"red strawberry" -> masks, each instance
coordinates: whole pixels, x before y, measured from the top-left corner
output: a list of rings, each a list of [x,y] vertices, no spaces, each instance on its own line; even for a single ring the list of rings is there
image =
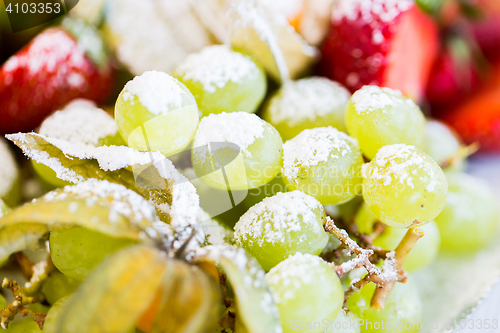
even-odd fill
[[[109,60],[103,52],[102,44],[99,38],[91,28],[84,26],[81,22],[65,21],[64,28],[53,28],[43,31],[27,45],[4,63],[0,69],[0,133],[5,134],[20,131],[26,132],[38,126],[48,114],[76,98],[87,98],[101,103],[110,92],[113,74]],[[68,33],[70,29],[74,34]]]
[[[421,12],[412,0],[340,0],[334,5],[331,30],[322,48],[323,57],[319,67],[321,74],[345,84],[352,92],[365,85],[372,84],[398,89],[409,96],[419,99],[422,95],[438,48],[438,29],[433,20]]]
[[[438,108],[458,103],[468,96],[480,83],[480,79],[477,67],[471,49],[465,40],[458,38],[454,38],[441,53],[438,58],[433,67],[427,88],[426,96],[430,104]]]
[[[449,111],[443,118],[447,122],[461,135],[466,143],[479,142],[482,150],[489,151],[500,151],[500,63],[495,67],[494,76],[484,88],[458,107]]]

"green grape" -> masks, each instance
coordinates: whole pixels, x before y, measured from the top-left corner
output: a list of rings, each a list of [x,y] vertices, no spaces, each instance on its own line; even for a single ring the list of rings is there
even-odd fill
[[[291,140],[287,141],[283,146],[283,174],[285,182],[290,190],[300,190],[318,199],[324,205],[333,205],[347,202],[361,192],[361,167],[363,163],[363,158],[356,140],[332,127],[323,127],[305,130]]]
[[[363,204],[363,199],[361,195],[356,195],[354,198],[345,203],[338,205],[329,205],[325,206],[326,213],[334,219],[341,219],[345,221],[354,218],[361,205]]]
[[[407,283],[396,283],[393,289],[387,299],[384,308],[378,311],[370,306],[370,302],[376,286],[372,283],[368,284],[359,291],[355,292],[348,300],[347,305],[348,309],[359,317],[360,329],[361,333],[377,332],[406,333],[418,332],[422,328],[423,314],[422,304],[416,286],[409,279]]]
[[[346,312],[345,310],[341,309],[336,319],[329,323],[329,328],[323,333],[360,333],[359,320],[356,315],[352,312]]]
[[[265,73],[261,67],[253,61],[250,57],[234,51],[223,45],[207,46],[199,52],[189,55],[175,70],[173,75],[189,89],[195,97],[198,106],[203,116],[215,113],[241,111],[254,113],[262,101],[267,90],[267,81]]]
[[[417,105],[410,99],[403,96],[399,91],[388,88],[382,88],[375,86],[365,86],[354,93],[349,102],[346,111],[346,124],[348,133],[358,140],[361,149],[363,153],[368,159],[373,159],[380,147],[399,143],[403,143],[420,147],[423,143],[424,137],[425,119],[423,114]]]
[[[440,166],[447,162],[451,158],[457,155],[461,146],[461,142],[459,137],[452,129],[442,122],[435,120],[426,121],[424,146],[423,151],[436,161]],[[455,169],[464,169],[464,159],[456,161],[455,165],[451,166]]]
[[[257,259],[263,268],[267,271],[290,256],[298,252],[313,254],[320,254],[328,242],[328,236],[324,229],[323,225],[326,218],[322,205],[314,198],[299,191],[280,193],[264,200],[251,208],[243,215],[235,226],[235,243],[246,250]]]
[[[304,130],[317,127],[331,126],[345,132],[345,109],[351,95],[348,90],[338,83],[322,77],[310,77],[294,81],[288,81],[276,92],[266,105],[263,114],[263,119],[269,122],[278,130],[285,141],[291,139]]]
[[[447,173],[448,185],[448,197],[444,208],[440,215],[436,218],[436,222],[441,234],[442,241],[441,244],[443,250],[450,251],[455,253],[472,252],[486,246],[496,237],[499,223],[499,211],[498,200],[488,184],[481,180],[472,176],[462,173]]]
[[[9,324],[9,328],[4,332],[8,333],[35,333],[42,332],[38,325],[33,319],[29,318],[25,318],[17,322]]]
[[[413,271],[426,266],[436,258],[439,250],[441,239],[437,224],[433,221],[417,227],[425,232],[425,236],[419,239],[405,260],[403,267],[406,271]],[[373,244],[391,251],[395,250],[406,233],[408,229],[400,228],[396,228],[385,225],[382,233],[374,239]],[[372,234],[374,224],[378,221],[376,217],[365,204],[359,210],[356,216],[356,224],[360,232],[367,234]]]
[[[2,199],[0,199],[0,218],[10,211],[10,208],[6,205]]]
[[[118,97],[115,107],[115,118],[121,136],[130,147],[144,151],[159,151],[165,155],[169,156],[180,152],[188,146],[195,134],[199,121],[198,109],[194,97],[185,86],[176,79],[163,72],[149,71],[128,82]]]
[[[447,189],[446,177],[437,163],[425,153],[412,146],[401,144],[382,147],[373,160],[363,167],[363,197],[371,212],[385,224],[395,227],[406,227],[434,220],[443,208],[446,201]]]
[[[274,127],[261,119],[257,115],[244,112],[223,113],[219,114],[213,114],[203,118],[195,136],[192,153],[192,161],[193,167],[200,180],[211,187],[222,190],[246,190],[259,187],[271,181],[281,169],[282,143],[281,137]]]
[[[60,273],[56,272],[49,277],[45,281],[41,289],[47,300],[51,304],[55,304],[57,301],[65,296],[70,294],[76,290],[79,285],[79,281],[75,279]]]
[[[3,296],[0,293],[0,309],[2,309],[8,306],[8,304]]]
[[[64,274],[78,280],[83,280],[88,273],[107,256],[124,247],[134,244],[134,240],[111,237],[88,229],[80,228],[73,228],[63,231],[51,232],[49,241],[51,258],[55,266]]]
[[[245,198],[242,203],[247,210],[253,206],[260,202],[264,199],[275,195],[281,192],[288,192],[282,176],[280,172],[275,178],[268,183],[260,187],[253,189],[249,190]]]
[[[103,110],[98,108],[93,102],[81,99],[77,99],[69,104],[63,109],[54,113],[44,120],[40,127],[39,134],[71,142],[77,144],[85,144],[97,147],[100,146],[125,145],[119,133],[115,120],[107,113]],[[61,187],[72,184],[58,178],[55,171],[48,167],[31,159],[32,167],[41,179],[53,187]]]
[[[7,140],[0,136],[0,159],[1,163],[0,172],[0,197],[5,203],[11,207],[13,207],[18,204],[20,196],[20,180],[19,169],[14,155],[10,149]]]
[[[328,318],[336,318],[343,304],[344,294],[340,280],[334,270],[324,260],[319,257],[308,254],[298,253],[285,260],[272,269],[266,276],[266,281],[270,287],[272,296],[279,309],[281,325],[284,333],[298,332],[323,333],[327,327]]]

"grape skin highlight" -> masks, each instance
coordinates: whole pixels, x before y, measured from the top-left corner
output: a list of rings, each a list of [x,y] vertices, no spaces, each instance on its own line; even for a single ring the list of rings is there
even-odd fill
[[[299,80],[285,82],[282,86],[271,98],[267,103],[263,113],[263,119],[271,123],[280,133],[284,140],[289,140],[299,134],[302,130],[319,127],[331,126],[341,131],[345,132],[345,109],[351,95],[348,90],[338,83],[322,77],[310,77]]]
[[[382,88],[375,86],[365,86],[354,93],[347,107],[346,114],[346,124],[348,133],[358,140],[361,149],[364,155],[369,159],[373,159],[380,148],[387,145],[402,143],[422,147],[424,136],[425,118],[419,107],[410,99],[403,96],[399,91],[388,88]]]
[[[181,151],[186,148],[194,137],[199,120],[198,110],[195,99],[186,87],[176,79],[163,72],[149,71],[128,82],[118,97],[115,108],[115,118],[120,134],[130,148],[145,151],[159,151],[168,157]]]
[[[363,197],[368,207],[381,221],[390,226],[404,228],[434,220],[443,208],[446,201],[447,189],[446,177],[438,164],[426,154],[414,147],[403,144],[387,146],[380,149],[374,159],[368,164],[363,167]]]
[[[237,245],[245,249],[259,261],[263,269],[267,271],[290,256],[298,252],[313,254],[320,254],[328,242],[328,236],[324,229],[323,225],[326,218],[322,205],[314,198],[299,191],[281,193],[265,199],[251,208],[243,215],[235,226],[235,231],[234,235]]]
[[[363,158],[356,140],[332,127],[322,127],[305,130],[291,140],[287,141],[283,146],[283,168],[282,172],[286,184],[290,190],[300,190],[316,198],[324,205],[340,204],[348,201],[361,192],[361,167],[363,163]]]
[[[308,254],[298,253],[275,266],[266,276],[266,281],[270,287],[272,296],[278,307],[280,314],[280,320],[284,333],[300,332],[305,333],[323,333],[325,329],[323,320],[337,317],[343,303],[344,295],[340,280],[332,268],[321,258]],[[301,322],[303,327],[298,326]]]
[[[282,140],[276,129],[256,115],[243,112],[224,113],[218,114],[213,114],[203,118],[195,136],[191,158],[194,170],[201,180],[210,187],[222,190],[246,190],[256,188],[268,183],[275,178],[281,167],[282,161]]]
[[[499,210],[498,199],[487,183],[475,177],[462,173],[446,173],[449,189],[448,196],[445,207],[441,213],[436,219],[437,225],[441,233],[442,241],[441,245],[443,250],[455,253],[474,252],[488,245],[496,236],[499,225]]]
[[[173,75],[189,89],[195,97],[198,106],[203,116],[225,112],[243,111],[252,113],[256,111],[263,99],[267,90],[267,80],[263,69],[248,56],[231,50],[226,45],[216,45],[206,47],[199,52],[189,55],[175,70]]]

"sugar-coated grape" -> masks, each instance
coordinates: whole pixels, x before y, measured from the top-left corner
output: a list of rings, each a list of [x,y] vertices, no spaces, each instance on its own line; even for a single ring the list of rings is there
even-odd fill
[[[358,140],[361,150],[368,159],[372,159],[381,147],[392,144],[403,143],[419,147],[423,144],[424,136],[425,118],[419,107],[410,99],[403,96],[399,91],[388,88],[382,88],[375,86],[365,86],[354,93],[349,102],[346,111],[346,124],[348,133]]]
[[[323,333],[360,333],[359,320],[356,315],[352,312],[346,312],[345,310],[341,309],[338,315],[335,320],[329,322],[329,328]]]
[[[30,318],[26,318],[14,323],[12,321],[9,325],[9,329],[5,330],[5,333],[41,333],[42,331],[34,320]]]
[[[199,119],[198,109],[194,97],[185,86],[176,79],[163,72],[149,71],[128,82],[118,97],[115,108],[115,118],[120,134],[128,145],[133,148],[145,151],[149,150],[159,151],[167,156],[180,152],[189,145],[195,134]]]
[[[78,280],[83,280],[88,273],[107,256],[124,247],[134,244],[133,240],[112,237],[84,228],[73,228],[63,231],[51,232],[49,241],[51,258],[55,266],[64,274]]]
[[[448,185],[449,190],[446,204],[442,212],[436,219],[437,225],[441,233],[442,241],[442,249],[459,253],[474,251],[488,245],[496,236],[499,225],[499,208],[498,199],[490,188],[487,183],[475,177],[462,173],[447,173]]]
[[[18,203],[20,194],[19,169],[14,155],[9,147],[6,139],[0,136],[0,159],[1,163],[0,172],[0,197],[5,203],[11,207],[14,207]]]
[[[446,201],[447,189],[446,177],[437,163],[426,154],[415,147],[403,144],[382,147],[371,162],[363,167],[363,197],[369,208],[382,222],[394,227],[408,227],[412,225],[427,222],[436,218],[443,208]]]
[[[371,299],[375,289],[375,284],[369,283],[359,291],[356,292],[348,299],[347,308],[359,317],[360,329],[361,333],[379,332],[406,333],[418,332],[422,328],[423,316],[422,304],[416,287],[410,279],[407,283],[396,283],[393,289],[387,299],[384,308],[378,311],[370,306]]]
[[[213,114],[203,118],[195,136],[192,153],[192,162],[195,172],[204,183],[214,188],[224,190],[245,190],[259,187],[271,181],[280,170],[282,162],[282,139],[275,128],[254,114],[243,112],[224,113],[218,114]]]
[[[324,260],[319,257],[308,254],[298,253],[285,260],[272,269],[266,276],[266,281],[270,287],[272,296],[279,309],[281,325],[284,333],[298,332],[321,333],[325,331],[324,323],[330,318],[336,318],[343,304],[344,294],[340,280],[334,270]]]
[[[424,230],[425,236],[418,240],[405,260],[403,267],[406,271],[413,271],[424,267],[433,261],[436,257],[439,250],[441,239],[438,227],[434,221],[432,221],[417,228]],[[374,239],[373,244],[390,251],[395,250],[406,233],[408,229],[400,228],[396,228],[385,225],[382,233]],[[356,215],[356,224],[361,233],[370,234],[373,230],[374,224],[377,220],[376,216],[370,211],[366,205],[363,205]]]
[[[307,129],[283,145],[283,176],[288,187],[292,190],[297,189],[315,197],[324,205],[340,204],[348,201],[361,192],[361,167],[363,163],[363,158],[356,140],[332,127],[320,127],[322,128]]]
[[[440,165],[442,165],[458,153],[461,145],[460,137],[447,125],[437,120],[427,120],[425,128],[425,137],[423,151],[431,157]],[[459,169],[463,168],[464,161],[457,161],[457,163],[454,167]]]
[[[199,52],[189,55],[175,70],[173,75],[181,81],[194,95],[199,109],[204,116],[214,113],[241,111],[255,112],[265,96],[267,88],[267,80],[263,69],[248,56],[233,51],[224,45],[207,46]]]
[[[58,272],[56,272],[47,278],[43,284],[42,289],[41,289],[45,297],[50,304],[54,304],[61,298],[74,292],[79,285],[79,281],[75,279]]]
[[[278,130],[285,141],[291,139],[305,129],[320,127],[331,126],[345,132],[345,109],[351,95],[348,90],[338,83],[322,77],[310,77],[294,81],[288,81],[276,92],[266,105],[263,115],[263,119],[271,123]]]
[[[325,216],[323,207],[316,199],[299,191],[280,193],[272,197],[266,198],[261,202],[251,208],[243,215],[235,226],[235,238],[237,245],[243,248],[256,258],[265,270],[269,270],[277,264],[297,252],[313,254],[320,254],[328,242],[328,236],[323,227]]]

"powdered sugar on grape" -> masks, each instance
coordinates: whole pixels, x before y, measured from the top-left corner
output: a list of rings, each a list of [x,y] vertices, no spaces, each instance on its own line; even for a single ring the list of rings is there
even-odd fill
[[[194,98],[185,87],[182,90],[183,85],[178,80],[163,72],[153,71],[148,71],[141,75],[136,77],[125,85],[123,96],[123,100],[133,102],[136,95],[142,105],[148,109],[148,111],[156,115],[160,115],[179,108],[186,105],[190,105],[195,103]]]
[[[352,98],[352,102],[355,108],[356,112],[360,115],[374,111],[379,110],[383,112],[385,108],[391,107],[395,107],[402,104],[407,104],[408,106],[417,107],[415,103],[410,98],[405,98],[400,91],[388,88],[375,86],[364,86],[353,94]]]
[[[192,80],[202,84],[204,90],[210,93],[216,92],[217,88],[224,88],[228,82],[241,83],[244,78],[252,79],[259,75],[259,70],[255,63],[247,56],[231,50],[225,45],[208,46],[198,53],[191,54],[176,69],[176,75],[182,76],[183,80]]]
[[[350,92],[338,83],[321,77],[312,77],[295,81],[288,81],[282,86],[280,92],[271,101],[268,109],[270,113],[270,118],[272,123],[279,123],[284,122],[292,126],[300,123],[305,120],[314,120],[319,117],[323,117],[339,109],[344,110],[350,97]]]
[[[337,159],[349,153],[353,152],[352,145],[358,146],[357,140],[330,126],[319,128],[309,129],[305,130],[292,139],[286,142],[283,146],[283,166],[282,173],[289,179],[298,178],[301,167],[315,166],[322,162],[326,161],[330,158]]]

